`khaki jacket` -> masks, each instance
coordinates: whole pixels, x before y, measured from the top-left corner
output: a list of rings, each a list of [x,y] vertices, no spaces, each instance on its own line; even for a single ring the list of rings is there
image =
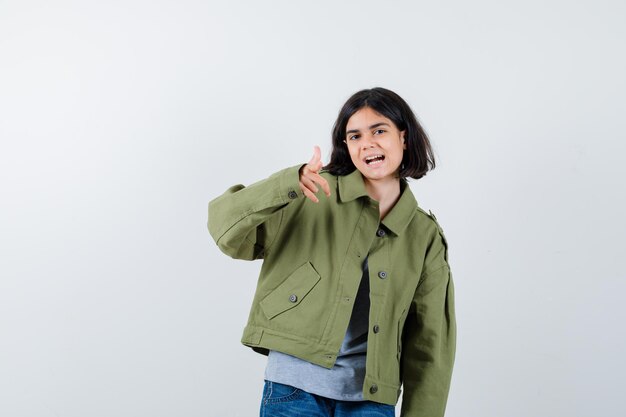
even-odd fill
[[[369,329],[363,397],[368,400],[395,405],[403,391],[401,416],[406,417],[436,417],[444,415],[451,380],[456,348],[456,327],[453,280],[448,260],[448,246],[443,232],[432,213],[428,214],[419,207],[407,182],[401,179],[401,196],[390,212],[380,222],[379,204],[367,194],[361,173],[357,170],[345,176],[335,176],[324,170],[319,174],[329,182],[331,196],[327,197],[320,188],[318,204],[311,201],[299,189],[299,170],[305,163],[281,170],[262,180],[247,186],[236,184],[208,203],[208,229],[220,250],[234,259],[263,261],[247,323],[240,342],[265,356],[271,348],[330,369],[333,365],[345,335],[363,270],[363,261],[368,254],[370,289]]]

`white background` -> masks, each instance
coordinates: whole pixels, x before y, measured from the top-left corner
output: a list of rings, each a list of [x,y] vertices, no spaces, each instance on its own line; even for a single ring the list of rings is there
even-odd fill
[[[0,415],[8,417],[258,416],[266,358],[239,343],[262,262],[235,261],[220,252],[206,230],[207,203],[233,184],[250,184],[280,169],[310,160],[314,145],[321,146],[323,162],[328,163],[331,126],[343,102],[358,89],[382,86],[399,93],[412,107],[434,143],[437,169],[410,185],[421,207],[436,214],[450,244],[450,261],[455,282],[458,329],[457,356],[446,416],[453,417],[557,417],[622,416],[626,405],[623,389],[625,334],[625,186],[626,8],[622,1],[475,1],[471,2],[277,1],[216,2],[186,1],[0,1]]]

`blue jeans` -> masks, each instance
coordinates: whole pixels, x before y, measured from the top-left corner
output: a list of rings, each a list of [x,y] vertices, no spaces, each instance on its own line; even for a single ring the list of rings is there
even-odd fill
[[[260,411],[260,417],[374,417],[395,417],[395,406],[371,401],[346,401],[331,399],[313,394],[292,386],[265,380]]]

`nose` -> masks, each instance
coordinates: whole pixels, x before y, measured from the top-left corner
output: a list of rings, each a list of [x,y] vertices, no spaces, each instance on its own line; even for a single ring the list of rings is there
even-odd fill
[[[361,141],[362,149],[365,149],[369,147],[372,147],[375,141],[375,137],[373,135],[369,134],[364,134]]]

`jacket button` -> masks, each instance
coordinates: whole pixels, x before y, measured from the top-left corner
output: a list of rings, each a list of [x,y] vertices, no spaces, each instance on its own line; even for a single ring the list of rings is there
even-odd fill
[[[380,271],[378,274],[379,278],[384,279],[387,277],[387,273],[384,271]]]
[[[373,331],[374,333],[378,333],[379,331],[379,325],[374,325],[373,327]]]
[[[387,233],[381,228],[379,228],[376,233],[378,237],[381,237],[385,235]]]
[[[374,385],[371,385],[369,392],[373,394],[377,392],[378,390],[378,388],[376,384],[372,384]]]
[[[289,300],[292,302],[296,302],[297,300],[297,296],[295,294],[291,294],[293,295],[290,295]]]
[[[292,191],[289,191],[288,195],[290,199],[294,199],[297,198],[297,194],[296,191],[290,190]]]

